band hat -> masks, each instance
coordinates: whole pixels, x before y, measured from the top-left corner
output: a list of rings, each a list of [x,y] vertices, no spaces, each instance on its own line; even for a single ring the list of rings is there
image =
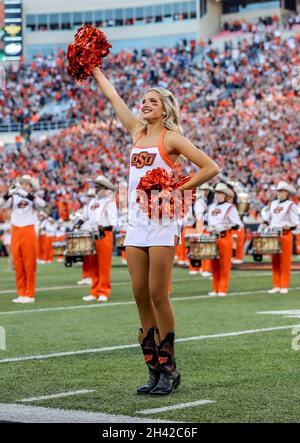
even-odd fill
[[[232,197],[234,195],[232,190],[227,187],[224,183],[218,183],[215,188],[215,192],[221,192],[230,197]]]
[[[277,191],[283,190],[286,191],[290,194],[296,194],[296,189],[292,186],[288,184],[288,183],[284,181],[280,181],[277,186],[276,188],[276,192]]]
[[[87,192],[87,196],[92,197],[94,197],[96,194],[96,190],[93,188],[89,188]]]
[[[234,195],[235,195],[233,190],[229,188],[228,189],[228,194],[226,194],[230,197],[234,197]]]
[[[94,181],[95,184],[100,184],[106,187],[106,188],[114,191],[115,188],[114,187],[112,183],[103,175],[98,175]]]
[[[26,183],[30,184],[33,188],[34,190],[38,191],[40,189],[39,182],[36,178],[29,176],[31,175],[25,174],[19,179],[19,183]]]
[[[213,191],[213,189],[208,183],[204,183],[197,188],[197,189],[201,191],[203,191],[208,190]]]

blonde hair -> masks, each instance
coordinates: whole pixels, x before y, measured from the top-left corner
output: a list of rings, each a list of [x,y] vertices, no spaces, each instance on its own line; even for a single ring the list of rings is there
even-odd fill
[[[168,129],[176,132],[183,135],[183,130],[179,123],[179,106],[177,101],[172,93],[168,90],[164,88],[160,87],[154,87],[149,89],[144,93],[146,94],[153,91],[157,93],[160,97],[162,103],[165,110],[166,115],[163,120],[163,126]],[[148,124],[145,120],[141,118],[143,125],[138,132],[142,134],[147,131]]]

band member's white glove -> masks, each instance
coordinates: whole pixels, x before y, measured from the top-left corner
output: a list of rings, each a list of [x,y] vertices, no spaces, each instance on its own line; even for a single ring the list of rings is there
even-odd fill
[[[266,222],[264,222],[259,226],[258,231],[259,232],[268,232],[269,230],[269,224]]]
[[[72,229],[73,230],[80,229],[81,227],[84,223],[84,221],[80,219],[79,221],[78,219]]]
[[[12,196],[17,190],[17,188],[13,187],[11,189],[10,187],[7,193],[7,195]]]

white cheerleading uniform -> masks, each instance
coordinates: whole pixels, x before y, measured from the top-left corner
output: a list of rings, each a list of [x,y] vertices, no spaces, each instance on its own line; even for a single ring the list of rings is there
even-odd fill
[[[166,127],[161,132],[158,146],[146,147],[137,147],[135,143],[132,149],[130,159],[130,167],[128,197],[128,223],[124,246],[148,247],[153,246],[175,246],[175,236],[180,237],[180,228],[178,220],[155,220],[149,219],[147,215],[141,210],[136,202],[136,189],[142,177],[149,171],[158,168],[164,168],[168,173],[174,169],[175,163],[171,161],[163,145],[163,138],[166,132]]]

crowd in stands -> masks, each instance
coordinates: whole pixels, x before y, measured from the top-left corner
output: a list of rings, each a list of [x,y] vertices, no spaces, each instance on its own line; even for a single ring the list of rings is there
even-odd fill
[[[280,180],[285,180],[300,188],[300,83],[300,73],[294,68],[300,65],[300,40],[297,34],[284,41],[279,32],[264,31],[254,35],[252,42],[242,39],[236,47],[228,46],[223,50],[213,49],[210,44],[183,41],[174,48],[148,49],[141,52],[131,51],[108,56],[103,69],[129,107],[138,115],[143,92],[150,86],[157,85],[172,90],[180,103],[182,124],[185,134],[194,144],[212,157],[222,169],[223,175],[231,180],[239,181],[249,189],[261,206],[270,200],[272,186]],[[29,125],[41,119],[75,120],[77,124],[51,135],[44,135],[40,140],[28,135],[13,152],[5,151],[0,156],[0,192],[19,175],[30,171],[40,178],[44,190],[44,197],[51,202],[54,211],[63,210],[64,204],[68,204],[74,209],[82,204],[85,198],[84,190],[88,187],[89,180],[101,173],[106,174],[115,184],[128,178],[129,154],[132,141],[124,131],[107,102],[97,89],[92,78],[87,84],[79,86],[65,72],[65,55],[61,50],[56,56],[48,57],[37,56],[31,64],[22,63],[19,69],[11,69],[7,76],[7,89],[0,92],[0,122],[19,122]],[[53,104],[54,114],[41,115],[40,110]],[[193,57],[200,44],[203,57]],[[185,170],[190,173],[191,165],[185,164]],[[300,199],[299,188],[296,199]]]
[[[222,29],[221,34],[225,32],[238,33],[240,32],[245,33],[256,33],[268,31],[278,29],[287,29],[291,30],[295,27],[300,25],[300,15],[291,15],[281,20],[277,15],[261,17],[256,21],[249,21],[245,19],[237,19],[230,21],[224,23]]]
[[[278,15],[271,16],[261,17],[255,22],[251,22],[244,19],[236,19],[232,21],[223,23],[223,31],[235,32],[239,32],[240,31],[246,33],[251,33],[265,31],[267,27],[278,26],[280,20]],[[293,18],[294,20],[294,15]]]

